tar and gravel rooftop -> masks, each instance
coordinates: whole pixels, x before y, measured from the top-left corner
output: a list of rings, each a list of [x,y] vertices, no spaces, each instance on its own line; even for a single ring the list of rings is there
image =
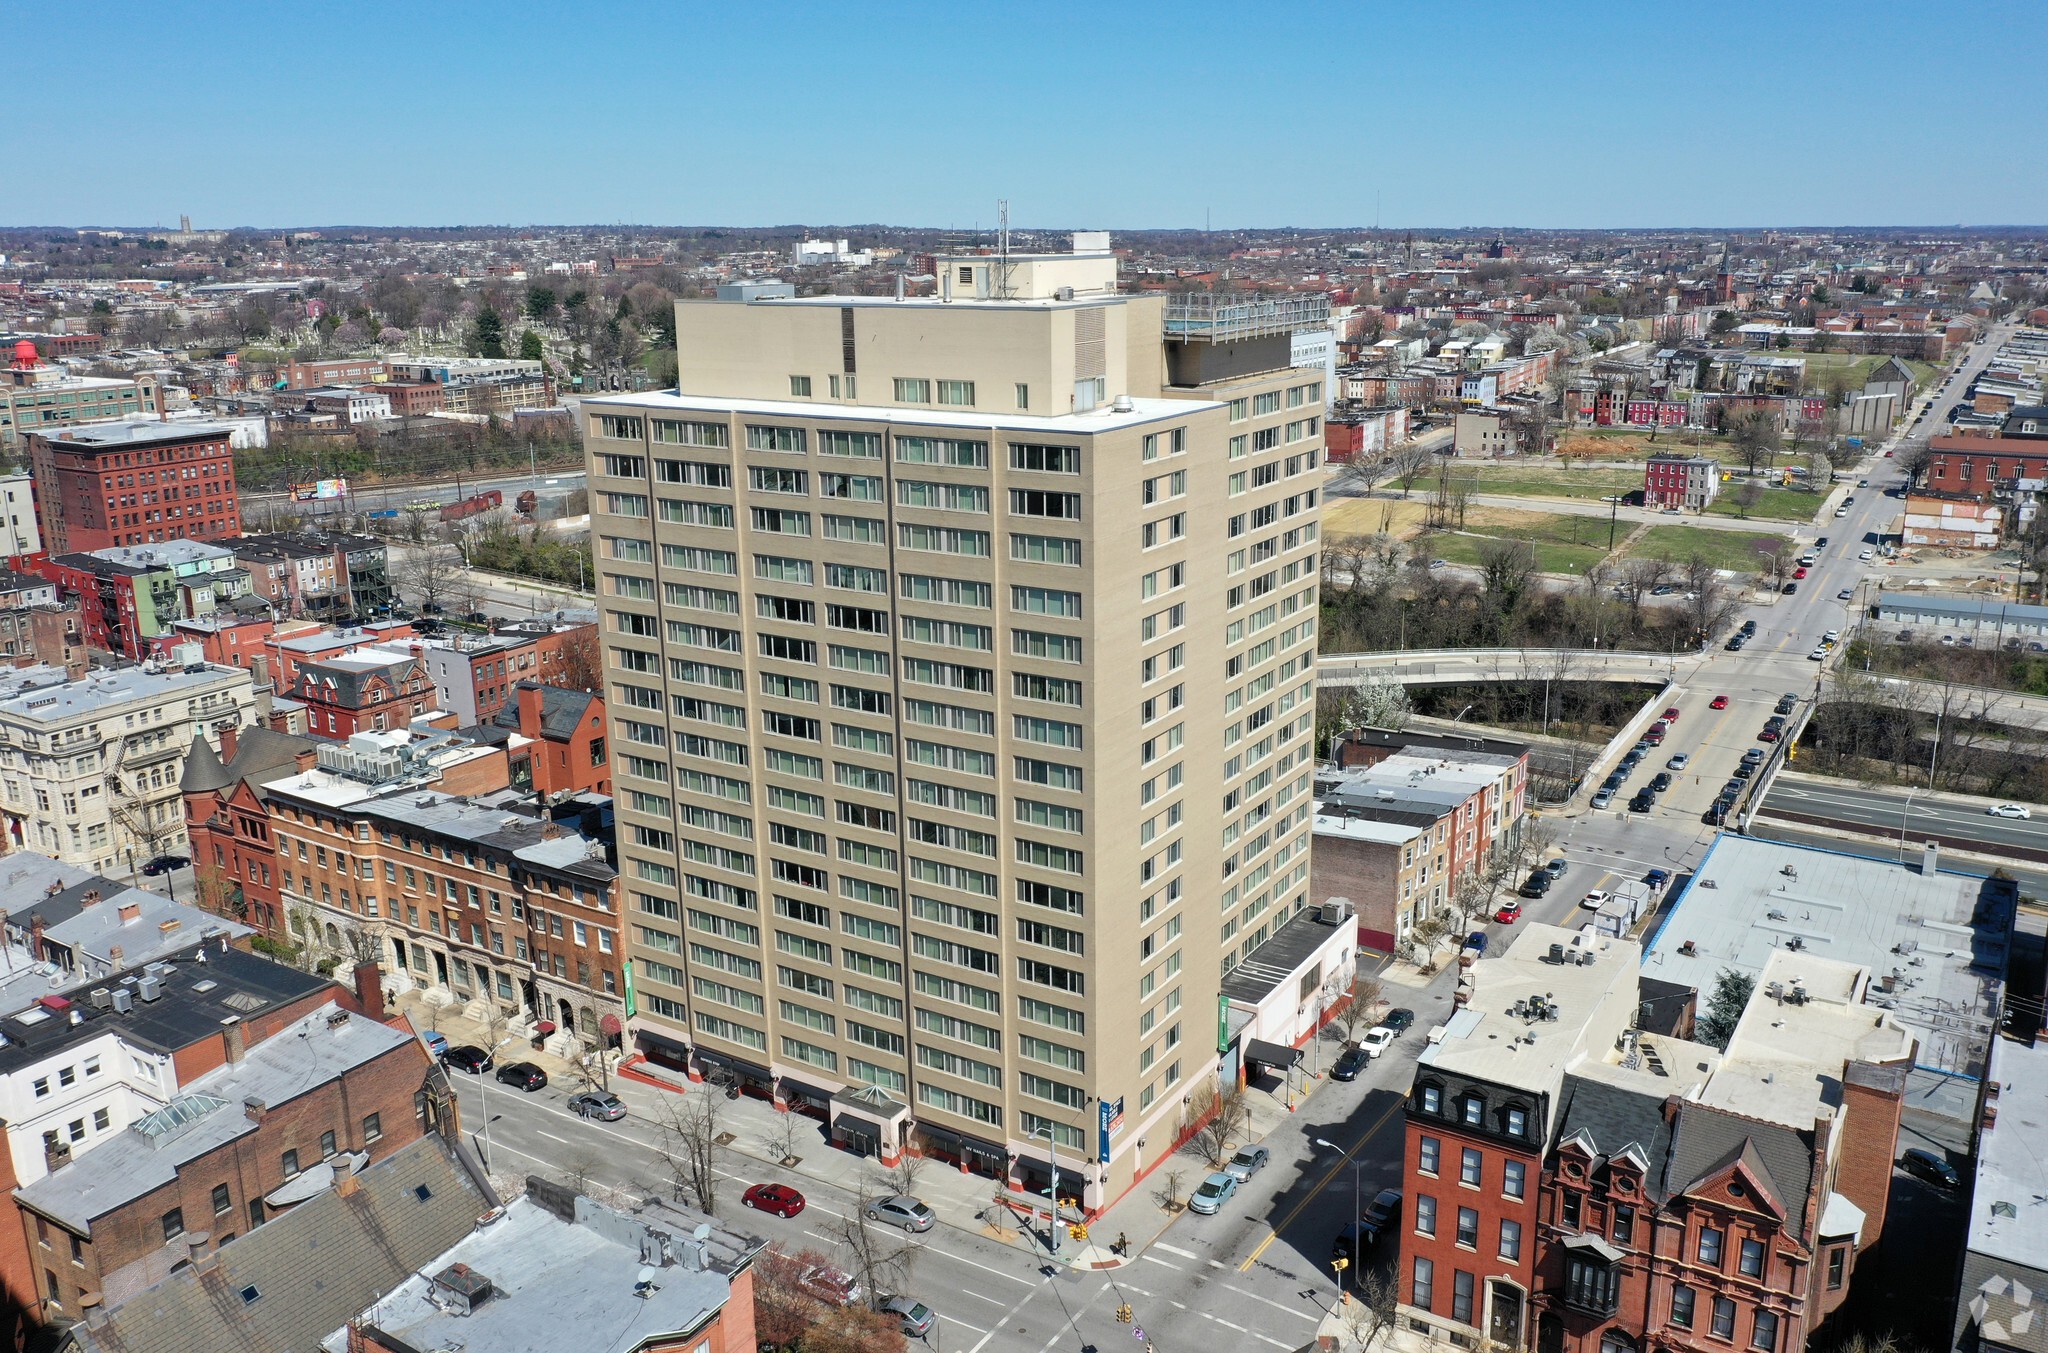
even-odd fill
[[[1643,960],[1645,974],[1709,991],[1723,968],[1760,978],[1774,953],[1786,949],[1870,968],[1874,978],[1866,1000],[1890,1010],[1921,1039],[1917,1062],[1923,1067],[1976,1074],[2003,980],[2018,900],[2014,884],[1946,870],[1923,874],[1921,861],[1903,864],[1725,833],[1719,836],[1650,942]]]

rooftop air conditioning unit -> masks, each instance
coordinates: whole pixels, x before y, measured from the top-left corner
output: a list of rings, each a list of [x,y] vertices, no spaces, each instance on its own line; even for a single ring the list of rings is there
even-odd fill
[[[138,992],[141,999],[146,1002],[151,1002],[160,998],[162,994],[162,984],[159,979],[152,977],[146,977],[139,983]]]
[[[134,998],[132,992],[125,987],[111,992],[111,1000],[112,1008],[117,1012],[125,1014],[132,1012],[134,1005]]]
[[[1323,923],[1331,925],[1339,925],[1351,915],[1351,903],[1349,899],[1340,897],[1328,900],[1320,905],[1320,918]]]
[[[102,1010],[112,1008],[112,994],[107,988],[98,988],[92,990],[89,995],[89,999],[94,1007]]]

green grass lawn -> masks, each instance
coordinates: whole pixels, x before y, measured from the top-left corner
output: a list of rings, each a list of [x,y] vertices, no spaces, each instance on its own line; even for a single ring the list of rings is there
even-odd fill
[[[1758,572],[1760,556],[1757,545],[1761,541],[1775,549],[1786,543],[1788,537],[1765,531],[1750,533],[1681,525],[1658,525],[1648,528],[1632,550],[1632,554],[1684,563],[1698,556],[1718,568],[1742,572]]]
[[[1539,514],[1514,526],[1512,536],[1479,534],[1435,533],[1418,538],[1414,544],[1415,553],[1425,558],[1443,558],[1455,563],[1477,565],[1483,548],[1494,540],[1509,539],[1529,542],[1536,551],[1538,569],[1547,573],[1580,574],[1608,553],[1609,524],[1601,519],[1570,514]]]
[[[1755,505],[1747,509],[1746,516],[1751,519],[1810,522],[1826,497],[1823,493],[1784,488],[1763,487]],[[1745,481],[1736,479],[1722,485],[1719,494],[1706,510],[1708,514],[1739,519],[1745,517],[1745,510],[1735,501],[1734,493]]]
[[[1643,488],[1643,471],[1604,469],[1474,466],[1470,472],[1475,480],[1477,493],[1502,495],[1556,497],[1597,500],[1604,496]]]

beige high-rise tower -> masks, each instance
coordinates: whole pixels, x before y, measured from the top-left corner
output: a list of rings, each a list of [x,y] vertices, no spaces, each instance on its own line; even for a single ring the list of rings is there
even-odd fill
[[[678,304],[679,389],[585,401],[636,1040],[653,1059],[734,1076],[829,1117],[842,1142],[891,1156],[908,1142],[1042,1187],[1053,1140],[1064,1188],[1099,1206],[1160,1158],[1216,1076],[1221,977],[1307,901],[1323,376],[1289,364],[1291,333],[1322,324],[1322,296],[1231,302],[1120,293],[1107,234],[1078,234],[1072,254],[942,256],[936,297],[774,297]]]

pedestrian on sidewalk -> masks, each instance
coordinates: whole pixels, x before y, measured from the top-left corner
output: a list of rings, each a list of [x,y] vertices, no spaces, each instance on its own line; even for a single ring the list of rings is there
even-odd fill
[[[1121,1230],[1118,1235],[1114,1251],[1120,1256],[1125,1256],[1128,1252],[1128,1242],[1127,1235]]]

